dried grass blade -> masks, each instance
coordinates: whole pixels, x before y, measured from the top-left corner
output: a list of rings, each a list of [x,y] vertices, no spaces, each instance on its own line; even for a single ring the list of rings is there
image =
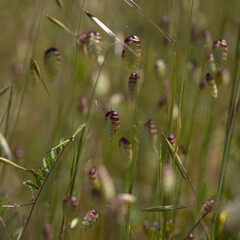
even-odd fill
[[[153,22],[151,18],[149,18],[137,4],[132,0],[123,0],[125,3],[134,9],[148,21],[156,28],[157,28],[160,33],[169,41],[172,42],[172,41],[176,41],[173,37],[168,34],[163,30],[155,23]]]
[[[6,139],[2,133],[0,131],[0,147],[4,152],[9,159],[12,160],[12,154],[10,148]]]
[[[0,97],[2,95],[9,90],[11,86],[10,85],[5,87],[1,89],[0,90]]]
[[[46,92],[47,92],[47,93],[50,98],[50,95],[46,85],[43,80],[40,70],[39,66],[37,62],[37,61],[32,58],[31,61],[32,67],[33,65],[34,70],[36,73],[39,79],[42,83],[44,87]]]
[[[116,34],[114,33],[104,24],[97,18],[94,16],[89,12],[83,9],[83,10],[88,17],[100,27],[109,35],[112,37],[116,37]]]
[[[11,161],[7,159],[0,157],[0,162],[7,164],[22,170],[27,171],[31,171],[27,169],[19,165],[18,165]]]
[[[75,37],[75,34],[67,27],[61,22],[55,18],[48,15],[45,15],[45,17],[55,24],[62,29],[68,33]]]

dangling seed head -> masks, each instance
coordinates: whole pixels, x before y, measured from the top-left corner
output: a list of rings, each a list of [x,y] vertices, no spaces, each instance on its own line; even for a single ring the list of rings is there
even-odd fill
[[[43,231],[43,239],[46,240],[51,240],[52,238],[52,226],[48,223],[47,222],[44,226]]]
[[[171,194],[172,190],[174,189],[175,183],[175,176],[173,170],[171,166],[167,164],[166,163],[163,167],[163,188],[164,192],[168,195]]]
[[[175,134],[172,134],[167,138],[170,143],[174,146],[175,146],[176,138],[174,135]]]
[[[165,79],[164,78],[166,77],[167,70],[167,66],[165,62],[163,62],[165,61],[161,59],[159,60],[155,63],[155,72],[157,79],[161,81]]]
[[[84,96],[80,96],[78,99],[77,104],[78,111],[81,113],[87,113],[88,109],[88,101],[87,97],[83,95]]]
[[[214,200],[212,199],[208,199],[204,205],[203,206],[203,212],[204,214],[208,213],[212,211],[214,206]]]
[[[155,123],[154,120],[151,119],[149,120],[145,123],[145,127],[148,137],[149,141],[151,146],[154,147],[156,143],[157,137],[157,128]]]
[[[206,83],[204,79],[202,79],[199,84],[199,88],[202,89],[206,86]]]
[[[207,72],[206,77],[207,84],[209,91],[214,98],[217,98],[218,94],[217,86],[215,81],[211,74],[209,72],[208,74]]]
[[[65,198],[62,203],[63,212],[64,216],[67,220],[72,220],[74,216],[76,213],[77,207],[78,205],[76,197],[70,196],[66,198]]]
[[[100,186],[101,195],[103,196],[105,201],[109,203],[112,203],[116,194],[115,191],[115,189],[112,178],[111,177],[106,168],[102,165],[98,166],[98,174]]]
[[[166,228],[167,232],[171,232],[173,229],[173,221],[174,220],[170,219],[166,222]]]
[[[91,184],[95,189],[99,190],[100,186],[98,176],[97,169],[96,167],[92,167],[88,173],[88,178],[90,186]]]
[[[87,51],[88,55],[92,60],[97,61],[98,59],[98,58],[102,52],[102,38],[99,32],[92,31],[87,34],[86,45],[87,43]]]
[[[91,209],[93,210],[91,210],[84,216],[84,220],[82,222],[82,229],[87,230],[93,226],[98,220],[100,216],[97,210]]]
[[[120,155],[122,160],[125,167],[128,168],[130,165],[132,158],[132,146],[130,142],[127,138],[124,137],[120,139],[119,143]]]
[[[126,46],[124,46],[124,48],[122,52],[122,56],[123,60],[126,64],[130,70],[130,71],[134,72],[137,68],[139,65],[141,58],[141,43],[139,37],[138,37],[134,35],[127,37],[124,42],[125,45],[128,45]]]
[[[61,56],[59,52],[56,48],[51,48],[47,50],[46,50],[44,54],[44,63],[46,72],[49,78],[52,80],[56,77],[60,70],[61,62]]]
[[[217,72],[217,68],[215,63],[214,60],[213,54],[212,53],[208,55],[207,60],[207,64],[208,70],[211,72],[209,73],[215,74]]]
[[[131,74],[129,78],[128,85],[128,93],[132,100],[136,100],[135,99],[138,93],[138,88],[140,76],[135,72],[131,73]]]
[[[113,111],[109,111],[107,114],[106,112],[105,119],[107,127],[107,132],[110,138],[110,140],[111,142],[113,138],[116,134],[116,133],[118,130],[120,126],[119,123],[119,116],[117,112]]]
[[[215,41],[213,44],[213,53],[214,61],[218,69],[222,69],[220,68],[225,65],[227,60],[227,50],[228,52],[227,42],[223,39],[222,39]]]
[[[189,240],[194,240],[194,236],[193,233],[190,233],[188,237]]]
[[[86,33],[82,32],[84,33],[79,34],[79,43],[81,51],[85,54],[87,54],[87,37]]]

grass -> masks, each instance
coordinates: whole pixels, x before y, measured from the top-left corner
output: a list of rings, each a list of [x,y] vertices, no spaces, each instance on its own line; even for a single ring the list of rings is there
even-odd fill
[[[238,210],[239,206],[239,138],[240,134],[238,108],[239,102],[240,76],[240,37],[238,11],[240,3],[234,0],[192,1],[110,1],[42,1],[31,3],[26,0],[11,5],[5,0],[1,0],[2,18],[0,25],[6,31],[0,42],[1,55],[0,112],[0,239],[136,239],[156,239],[161,240],[188,239],[191,232],[196,239],[240,239]],[[212,42],[224,38],[228,45],[227,59],[223,71],[211,72],[206,58],[212,51],[203,35],[204,28],[209,30]],[[43,54],[50,46],[58,49],[61,56],[60,70],[52,80],[45,69]],[[121,160],[118,141],[123,137],[130,139],[132,150],[131,164],[126,167]],[[133,101],[128,94],[128,79],[133,70],[141,77],[136,84],[137,96]],[[120,128],[114,133],[114,120],[108,124],[110,139],[106,129],[105,114],[113,110],[119,114]],[[212,97],[210,87],[205,78],[210,71],[218,88],[218,99]],[[131,35],[139,36],[141,43],[141,57],[137,46],[124,44],[124,39]],[[161,58],[166,64],[162,77],[156,76],[155,62]],[[101,44],[87,35],[91,30],[101,33]],[[147,128],[144,123],[153,118],[157,128]],[[177,140],[173,146],[166,138],[174,134]],[[38,78],[34,84],[31,64],[34,59],[34,71]],[[139,65],[130,63],[133,69],[129,70],[126,61],[139,61]],[[97,175],[88,175],[94,166],[97,170]],[[126,59],[124,64],[121,54],[124,47]],[[169,21],[160,21],[163,15],[169,16]],[[214,199],[214,206],[208,205],[208,199]],[[69,200],[71,196],[76,197],[76,203]],[[93,58],[100,53],[99,58]]]

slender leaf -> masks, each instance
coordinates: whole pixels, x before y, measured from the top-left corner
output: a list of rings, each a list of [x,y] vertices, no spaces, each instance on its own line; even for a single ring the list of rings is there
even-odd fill
[[[10,85],[5,87],[1,89],[0,90],[0,97],[2,95],[9,90],[11,86]]]
[[[45,17],[55,24],[62,29],[68,33],[74,36],[76,35],[67,27],[61,22],[55,18],[48,15],[45,15]]]
[[[20,169],[26,171],[31,171],[27,169],[19,165],[18,165],[11,161],[7,159],[0,157],[0,162],[3,162],[4,163],[12,166]]]
[[[151,212],[156,212],[167,211],[176,210],[188,208],[186,206],[182,205],[166,205],[164,206],[155,206],[143,209],[140,211]]]
[[[10,148],[6,139],[2,133],[0,131],[0,147],[4,152],[6,155],[8,159],[12,160],[12,154]]]

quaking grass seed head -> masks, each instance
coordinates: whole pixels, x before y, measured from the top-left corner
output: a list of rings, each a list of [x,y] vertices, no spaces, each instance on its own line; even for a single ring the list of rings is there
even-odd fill
[[[212,39],[211,32],[207,29],[206,28],[203,32],[203,36],[205,40],[205,45],[208,51],[210,51],[212,46]]]
[[[154,120],[151,119],[147,121],[144,126],[145,126],[146,131],[150,145],[153,147],[155,146],[157,139],[157,128],[155,123]]]
[[[170,143],[174,146],[175,146],[176,138],[174,134],[169,134],[171,135],[167,138]]]
[[[204,205],[203,206],[203,212],[204,214],[208,213],[212,211],[214,207],[214,203],[215,203],[213,199],[208,199]]]
[[[165,62],[163,61],[165,60],[159,59],[155,64],[154,70],[155,68],[155,74],[158,80],[163,81],[166,76],[167,70],[167,66]]]
[[[88,173],[88,178],[90,186],[91,184],[95,189],[99,190],[100,186],[98,176],[97,169],[96,167],[92,167]]]
[[[207,63],[208,71],[209,69],[210,73],[215,74],[217,72],[217,68],[215,63],[214,58],[212,53],[210,53],[207,58]]]
[[[218,69],[221,69],[222,66],[225,66],[227,60],[227,56],[228,48],[226,40],[222,39],[218,40],[213,43],[213,53],[214,61]]]
[[[194,240],[195,239],[193,233],[190,233],[188,237],[188,240]]]
[[[47,224],[44,224],[43,231],[43,239],[45,240],[49,240],[53,239],[52,227],[49,223],[45,223]]]
[[[140,38],[134,35],[130,35],[132,36],[127,37],[124,42],[124,48],[122,52],[122,58],[125,64],[126,64],[130,71],[135,72],[138,67],[140,63],[141,57],[141,43]]]
[[[107,132],[110,139],[110,141],[112,141],[118,130],[120,126],[119,121],[119,116],[117,112],[115,111],[110,111],[105,114],[105,120],[107,128]]]
[[[56,77],[60,70],[61,62],[61,56],[59,51],[55,48],[49,48],[49,49],[45,51],[44,56],[44,63],[46,72],[49,78],[52,80]]]
[[[84,218],[82,222],[82,226],[81,224],[82,229],[87,230],[91,228],[98,220],[100,216],[99,212],[97,210],[93,209],[89,211],[88,212],[84,217]]]
[[[64,216],[67,220],[72,220],[75,215],[77,210],[78,204],[76,197],[72,196],[68,196],[70,197],[65,198],[62,203],[62,207]]]
[[[99,56],[101,55],[102,51],[102,38],[100,33],[95,31],[91,31],[87,34],[86,41],[87,51],[89,58],[95,61],[97,61]]]
[[[138,93],[139,83],[140,76],[135,72],[131,73],[131,74],[129,78],[128,85],[128,93],[131,99],[131,100],[135,100],[136,97]]]
[[[130,166],[132,159],[132,146],[130,142],[127,138],[123,137],[119,140],[119,145],[120,155],[122,160],[125,167],[128,168]]]
[[[218,96],[218,92],[216,83],[214,79],[210,73],[207,73],[206,76],[206,80],[209,91],[214,98],[217,98]]]

